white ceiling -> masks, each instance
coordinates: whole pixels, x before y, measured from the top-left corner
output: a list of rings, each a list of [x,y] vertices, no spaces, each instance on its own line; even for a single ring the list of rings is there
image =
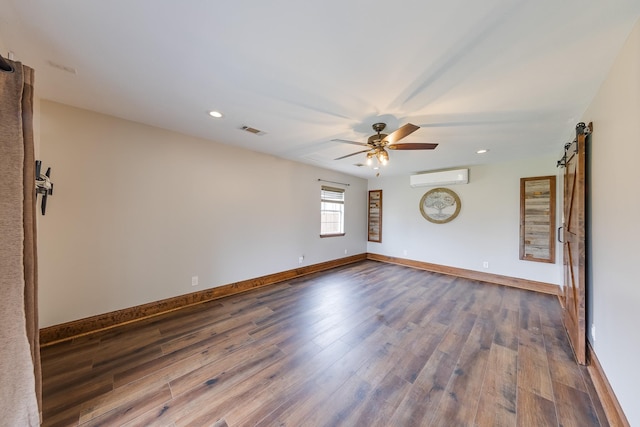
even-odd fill
[[[572,130],[595,94],[640,13],[639,0],[436,0],[329,0],[319,1],[289,0],[184,1],[166,0],[0,0],[0,47],[5,58],[10,50],[18,60],[36,69],[36,89],[40,97],[224,143],[369,178],[376,175],[372,169],[353,165],[365,161],[364,153],[338,161],[332,159],[359,150],[357,146],[330,141],[335,138],[366,142],[374,122],[386,122],[388,132],[410,122],[422,127],[402,142],[439,142],[435,151],[392,151],[383,175],[397,175],[556,153],[572,138]],[[223,112],[225,118],[214,120],[206,114],[214,108]],[[266,132],[256,136],[239,129],[246,125]],[[73,68],[76,74],[53,67],[51,63]],[[474,152],[482,147],[491,150],[482,157]]]

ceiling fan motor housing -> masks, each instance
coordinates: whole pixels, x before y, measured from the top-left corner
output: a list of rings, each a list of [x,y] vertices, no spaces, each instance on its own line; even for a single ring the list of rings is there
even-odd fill
[[[384,145],[383,142],[388,135],[380,133],[387,127],[385,123],[378,122],[373,124],[372,127],[377,134],[373,135],[368,138],[368,144],[375,146],[380,146]]]
[[[379,133],[374,135],[373,135],[368,138],[368,144],[376,146],[382,145],[382,143],[388,135]]]

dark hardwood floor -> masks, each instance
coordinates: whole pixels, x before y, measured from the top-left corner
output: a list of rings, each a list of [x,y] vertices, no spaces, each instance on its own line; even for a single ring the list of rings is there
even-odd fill
[[[127,426],[511,426],[604,426],[608,424],[586,369],[575,363],[561,321],[560,307],[556,297],[370,261],[355,264],[193,307],[42,349],[44,426],[90,425]]]

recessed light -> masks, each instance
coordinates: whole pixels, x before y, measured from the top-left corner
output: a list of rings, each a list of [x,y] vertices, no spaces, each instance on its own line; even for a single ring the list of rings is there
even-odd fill
[[[478,154],[484,154],[488,152],[490,150],[486,149],[480,149],[475,152]]]
[[[379,167],[375,166],[377,167],[373,167],[374,170],[379,170]]]
[[[215,118],[222,118],[223,116],[223,114],[217,111],[209,111],[209,115]]]

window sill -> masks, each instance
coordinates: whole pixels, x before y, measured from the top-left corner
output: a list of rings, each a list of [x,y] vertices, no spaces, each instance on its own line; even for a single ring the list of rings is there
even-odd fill
[[[320,238],[333,237],[345,236],[345,233],[339,233],[337,234],[330,234],[320,235]]]

